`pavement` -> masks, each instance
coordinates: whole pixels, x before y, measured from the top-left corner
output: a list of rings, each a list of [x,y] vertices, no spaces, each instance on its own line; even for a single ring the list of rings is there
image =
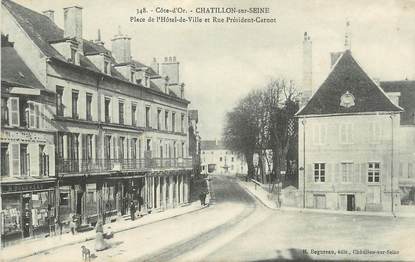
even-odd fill
[[[275,201],[265,188],[264,190],[265,185],[258,185],[253,182],[249,182],[238,180],[238,183],[246,190],[261,202],[268,208],[282,211],[286,211],[310,213],[336,214],[352,216],[366,216],[389,217],[411,218],[415,218],[415,213],[411,212],[397,212],[393,214],[390,212],[382,212],[360,211],[349,211],[337,210],[319,209],[307,208],[285,207],[278,207]]]
[[[3,248],[0,255],[0,261],[14,261],[29,257],[38,254],[61,248],[67,246],[92,240],[94,240],[96,236],[95,230],[79,233],[73,235],[69,233],[51,237],[40,239],[27,240],[19,244]],[[111,227],[112,232],[117,233],[148,225],[168,219],[174,218],[182,215],[197,211],[206,207],[201,207],[199,202],[193,202],[193,203],[161,212],[154,213],[138,218],[134,221],[128,220],[122,220],[104,225],[104,231],[108,233],[108,227]]]

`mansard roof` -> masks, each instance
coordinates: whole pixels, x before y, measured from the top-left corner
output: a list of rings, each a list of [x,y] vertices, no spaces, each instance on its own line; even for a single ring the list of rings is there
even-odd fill
[[[332,114],[352,114],[378,112],[399,112],[403,109],[394,105],[381,88],[370,78],[353,57],[350,50],[346,50],[337,61],[327,78],[305,106],[297,112],[297,116],[329,115]],[[341,103],[344,96],[352,102],[345,106]]]
[[[4,46],[3,38],[5,37],[2,35],[1,60],[1,81],[12,85],[38,89],[45,90],[45,88],[37,78],[34,74],[24,62],[20,56],[19,56],[11,43]]]
[[[60,28],[52,21],[48,17],[9,0],[2,0],[2,3],[13,16],[19,24],[44,55],[64,63],[69,64],[65,58],[50,44],[64,40],[64,31]],[[111,52],[102,45],[83,39],[83,53],[86,55],[80,55],[80,67],[84,68],[99,74],[103,74],[88,58],[87,56],[104,52],[111,54]],[[125,82],[130,82],[122,74],[113,67],[111,67],[111,77]],[[149,68],[149,73],[153,76],[158,74],[151,68],[135,60],[131,62],[136,66],[142,67],[145,66]],[[166,94],[155,84],[150,86],[150,89],[159,93]],[[115,59],[111,57],[112,62],[115,63]],[[180,99],[183,101],[188,102],[186,99]],[[135,83],[133,84],[143,87],[143,86]],[[176,95],[172,97],[178,98]]]

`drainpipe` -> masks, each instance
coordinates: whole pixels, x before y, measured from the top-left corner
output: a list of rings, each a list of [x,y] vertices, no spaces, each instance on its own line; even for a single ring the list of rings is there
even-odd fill
[[[394,210],[394,198],[393,181],[393,174],[394,156],[394,131],[393,120],[393,116],[392,114],[390,115],[391,121],[391,212],[394,217],[396,217]]]
[[[303,208],[305,208],[305,204],[306,200],[305,191],[306,175],[306,171],[305,166],[306,166],[305,161],[305,129],[305,125],[306,121],[305,118],[301,120],[303,127]]]

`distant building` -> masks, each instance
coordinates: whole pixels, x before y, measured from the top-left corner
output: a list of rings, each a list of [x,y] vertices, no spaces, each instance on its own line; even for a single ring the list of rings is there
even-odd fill
[[[237,153],[226,148],[222,141],[214,140],[206,140],[201,142],[201,165],[203,174],[247,174],[247,165],[245,160],[242,154]]]

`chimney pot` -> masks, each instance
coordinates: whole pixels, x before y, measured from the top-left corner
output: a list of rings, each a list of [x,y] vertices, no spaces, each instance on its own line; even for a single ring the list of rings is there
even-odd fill
[[[42,12],[45,16],[47,16],[53,23],[54,21],[54,10],[48,9],[50,10],[46,10]]]

